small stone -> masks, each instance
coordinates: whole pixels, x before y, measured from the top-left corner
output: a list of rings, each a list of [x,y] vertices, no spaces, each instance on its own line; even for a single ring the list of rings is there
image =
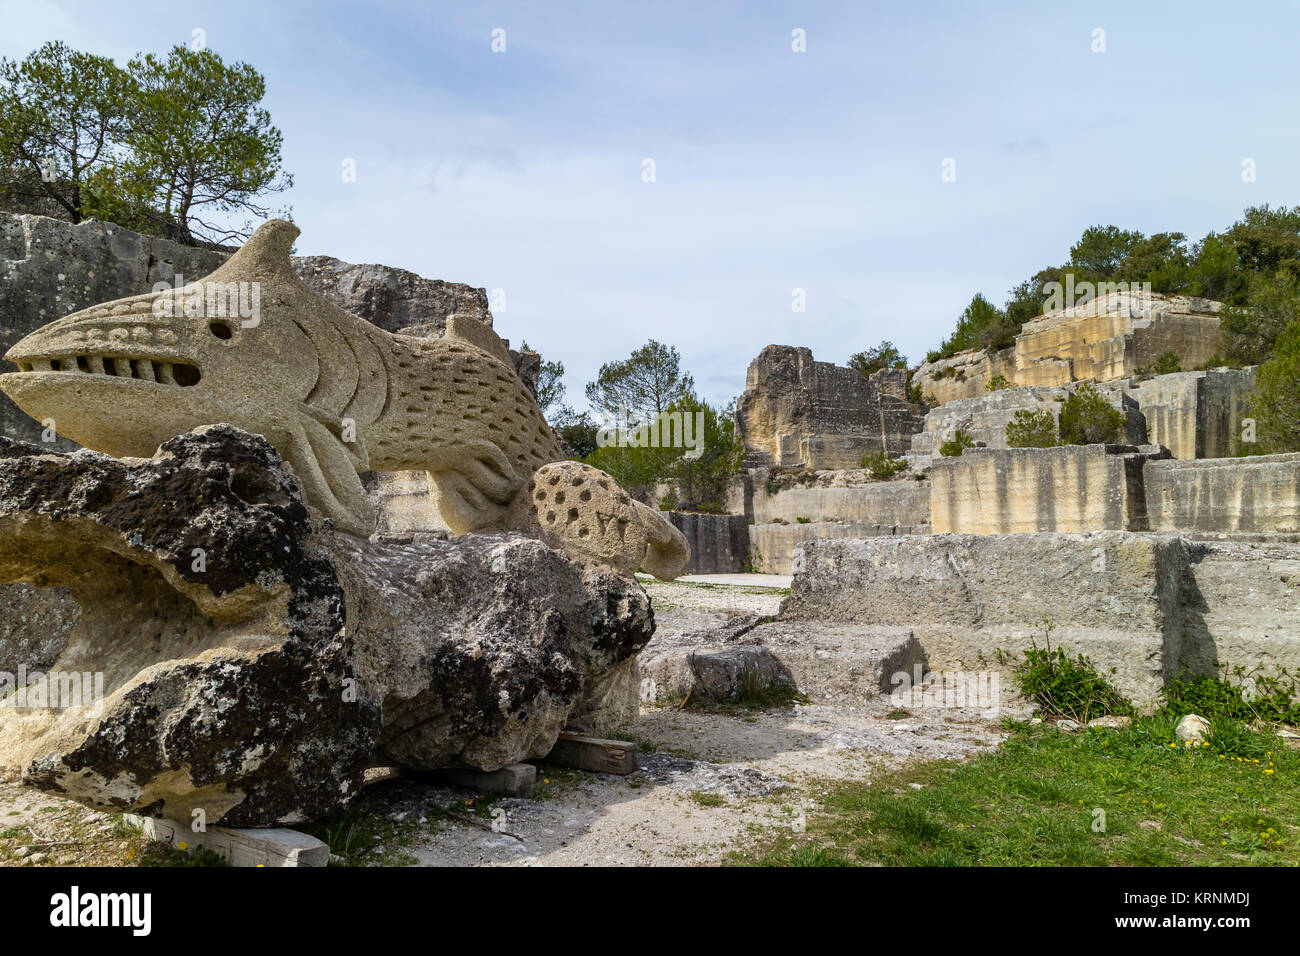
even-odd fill
[[[1188,714],[1181,719],[1175,729],[1175,737],[1181,742],[1200,743],[1209,732],[1209,723],[1201,716],[1194,714]]]
[[[28,861],[35,865],[43,862],[48,858],[48,854],[43,852],[36,852],[27,857]]]
[[[24,858],[29,854],[30,850],[28,846],[19,846],[14,852],[14,856],[18,858]]]
[[[1061,719],[1056,725],[1059,730],[1067,732],[1076,732],[1081,729],[1082,725],[1077,721],[1070,719]]]
[[[1131,723],[1131,718],[1127,716],[1116,716],[1112,715],[1097,718],[1088,722],[1087,726],[1092,728],[1121,729],[1129,727]]]

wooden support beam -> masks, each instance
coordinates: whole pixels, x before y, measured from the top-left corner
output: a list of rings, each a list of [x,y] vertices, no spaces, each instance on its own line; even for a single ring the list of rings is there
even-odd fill
[[[562,733],[545,760],[556,765],[589,771],[624,775],[632,773],[638,768],[636,743],[604,739],[568,733]]]
[[[516,763],[491,772],[461,768],[449,768],[428,772],[426,778],[461,786],[486,794],[530,798],[534,797],[536,778],[536,767],[530,764]]]
[[[124,819],[138,827],[148,837],[188,852],[203,848],[220,856],[233,867],[327,867],[330,854],[328,845],[309,835],[287,828],[241,829],[211,826],[201,833],[193,832],[189,824],[165,819],[126,814]]]

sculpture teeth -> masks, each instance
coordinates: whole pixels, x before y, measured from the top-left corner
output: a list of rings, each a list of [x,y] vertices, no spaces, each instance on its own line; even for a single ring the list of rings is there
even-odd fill
[[[16,362],[21,372],[40,372],[59,371],[127,378],[181,387],[190,387],[197,384],[200,377],[198,368],[188,363],[176,363],[153,359],[118,356],[80,355],[67,357],[27,359]]]

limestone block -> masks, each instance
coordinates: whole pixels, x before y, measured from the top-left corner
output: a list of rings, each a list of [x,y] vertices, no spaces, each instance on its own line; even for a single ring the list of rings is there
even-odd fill
[[[1143,474],[1147,518],[1152,529],[1227,533],[1300,533],[1300,454],[1277,455],[1183,461],[1173,460],[1154,460],[1144,463]]]
[[[781,607],[780,620],[911,628],[933,670],[1000,668],[993,651],[998,648],[1015,652],[1046,641],[1088,654],[1132,700],[1152,704],[1164,683],[1168,649],[1179,647],[1183,626],[1180,605],[1188,580],[1187,546],[1179,537],[1102,531],[1094,534],[944,535],[827,540],[803,545],[796,559],[796,573],[790,595]]]
[[[1132,382],[1124,389],[1137,403],[1147,425],[1147,441],[1167,447],[1175,458],[1184,459],[1225,457],[1234,454],[1240,443],[1243,419],[1249,415],[1249,400],[1255,389],[1255,366],[1242,369],[1221,369],[1166,374]]]
[[[1090,445],[1034,449],[969,449],[959,457],[935,459],[930,475],[932,526],[936,533],[998,534],[1041,531],[1146,530],[1146,503],[1142,481],[1142,466],[1146,461],[1168,456],[1164,450],[1154,446]]]
[[[744,515],[720,515],[674,511],[669,513],[669,519],[685,538],[689,546],[691,558],[684,573],[693,574],[716,574],[739,573],[745,570],[750,557],[749,525]]]

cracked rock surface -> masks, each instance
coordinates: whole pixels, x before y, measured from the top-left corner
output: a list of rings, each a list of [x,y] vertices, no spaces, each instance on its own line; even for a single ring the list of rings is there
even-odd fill
[[[90,805],[187,820],[200,809],[209,825],[265,826],[329,816],[349,804],[373,759],[420,768],[461,765],[490,769],[547,753],[571,715],[650,639],[654,626],[648,600],[635,580],[579,566],[537,541],[510,535],[472,536],[455,541],[436,535],[367,541],[337,534],[304,504],[296,478],[265,440],[224,424],[169,439],[152,459],[117,459],[85,450],[63,455],[0,437],[0,583],[24,585],[26,599],[0,612],[0,774]]]

